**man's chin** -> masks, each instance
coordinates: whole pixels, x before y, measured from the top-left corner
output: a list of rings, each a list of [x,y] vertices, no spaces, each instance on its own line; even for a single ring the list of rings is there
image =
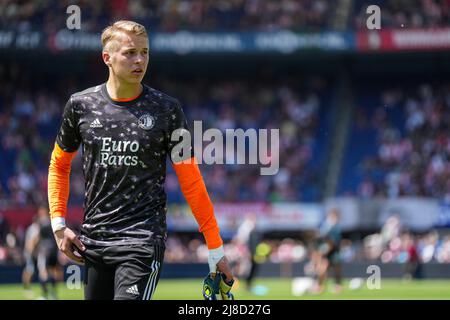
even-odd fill
[[[144,77],[140,76],[138,77],[131,77],[127,79],[127,82],[131,84],[140,84],[142,82],[143,78]]]

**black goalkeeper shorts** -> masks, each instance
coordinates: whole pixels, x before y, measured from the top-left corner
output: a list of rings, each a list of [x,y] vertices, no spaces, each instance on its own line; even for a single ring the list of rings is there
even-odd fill
[[[85,300],[150,300],[154,293],[159,280],[161,268],[163,263],[165,247],[163,243],[154,243],[156,244],[134,245],[125,245],[106,247],[86,245],[86,249],[82,254],[85,260],[85,268],[84,285]]]

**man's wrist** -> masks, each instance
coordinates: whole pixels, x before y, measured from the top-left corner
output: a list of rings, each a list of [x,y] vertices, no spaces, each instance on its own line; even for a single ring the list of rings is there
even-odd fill
[[[55,217],[51,219],[51,223],[52,229],[54,233],[58,231],[63,230],[66,228],[65,218],[61,217]]]
[[[208,261],[210,269],[210,272],[216,272],[217,268],[217,263],[225,256],[223,244],[217,248],[213,249],[209,249],[209,254]]]

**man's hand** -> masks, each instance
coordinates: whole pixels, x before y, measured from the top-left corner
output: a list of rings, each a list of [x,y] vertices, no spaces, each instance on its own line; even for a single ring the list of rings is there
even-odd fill
[[[86,249],[82,242],[78,238],[76,234],[70,229],[66,227],[64,229],[54,232],[55,239],[57,243],[59,250],[63,252],[66,256],[77,263],[84,264],[84,259],[77,254],[74,253],[78,251],[82,252],[86,250]]]
[[[224,274],[226,278],[225,279],[226,282],[232,282],[234,279],[231,269],[228,262],[227,258],[224,256],[217,264],[217,271],[222,273]]]
[[[204,282],[203,291],[203,295],[205,299],[210,300],[216,300],[216,294],[220,294],[223,300],[234,300],[234,296],[230,292],[234,282],[234,278],[229,265],[227,258],[225,257],[223,245],[218,248],[209,250],[209,254],[208,261],[210,269],[210,272]]]
[[[219,262],[217,265],[217,271],[221,278],[221,280],[219,284],[219,290],[223,301],[224,300],[234,300],[234,296],[231,292],[232,287],[234,283],[234,278],[229,265],[227,258],[224,256]]]
[[[210,249],[209,252],[208,262],[210,269],[210,273],[215,274],[218,270],[218,272],[222,272],[226,277],[226,281],[229,282],[233,280],[233,276],[226,257],[225,256],[223,245],[218,248],[214,249]]]
[[[221,300],[234,300],[234,296],[231,292],[232,287],[234,282],[234,279],[229,282],[225,281],[226,277],[222,272],[217,272],[215,273],[209,273],[206,277],[203,282],[203,296],[205,300],[217,300],[221,297]]]

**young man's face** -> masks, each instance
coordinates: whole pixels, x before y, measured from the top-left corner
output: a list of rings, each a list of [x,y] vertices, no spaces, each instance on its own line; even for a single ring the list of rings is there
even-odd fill
[[[146,36],[131,34],[133,33],[120,33],[117,38],[113,40],[116,43],[112,43],[108,50],[103,52],[103,58],[106,64],[109,66],[112,73],[120,82],[132,84],[141,83],[146,71],[148,65],[149,55],[148,53],[149,49],[148,39]]]

